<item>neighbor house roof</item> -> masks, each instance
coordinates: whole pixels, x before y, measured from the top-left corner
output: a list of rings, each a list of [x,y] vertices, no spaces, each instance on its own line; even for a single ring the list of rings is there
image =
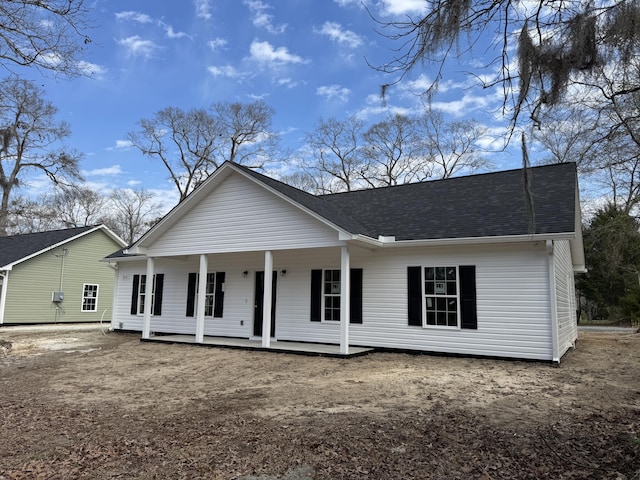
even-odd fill
[[[16,235],[4,237],[0,237],[0,270],[6,270],[17,264],[35,256],[63,245],[75,239],[93,232],[97,230],[102,230],[119,244],[124,245],[124,242],[116,235],[103,225],[87,226],[34,233]]]

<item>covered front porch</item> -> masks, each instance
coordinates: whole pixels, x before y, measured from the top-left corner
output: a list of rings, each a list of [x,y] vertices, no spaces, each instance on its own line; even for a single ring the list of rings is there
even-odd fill
[[[341,356],[345,358],[362,353],[361,349],[352,350],[349,340],[351,317],[351,266],[349,245],[344,244],[337,247],[255,252],[239,252],[157,257],[146,254],[146,278],[154,278],[158,268],[168,292],[163,296],[170,297],[161,316],[153,316],[152,299],[155,295],[138,296],[142,309],[142,339],[165,342],[202,344],[220,346]],[[318,266],[329,267],[340,276],[332,283],[332,317],[320,317],[323,294],[321,271]],[[207,279],[214,271],[217,278],[223,278],[221,286],[210,287]],[[206,314],[205,302],[208,297],[212,304]],[[361,298],[361,274],[356,295]],[[187,316],[183,317],[183,302],[187,304]],[[188,270],[189,286],[183,283]],[[216,302],[218,298],[222,299],[218,311]],[[318,317],[314,317],[310,310],[318,311]],[[264,275],[271,270],[272,275]],[[211,291],[205,295],[197,294]]]
[[[207,336],[203,336],[201,341],[198,342],[195,335],[182,334],[170,334],[166,335],[152,335],[147,338],[142,338],[141,341],[150,342],[182,344],[187,344],[211,347],[266,351],[282,353],[342,358],[351,358],[364,355],[374,351],[374,348],[350,346],[348,353],[342,353],[339,345],[335,345],[305,342],[283,341],[271,341],[268,347],[264,347],[261,339],[250,339]]]

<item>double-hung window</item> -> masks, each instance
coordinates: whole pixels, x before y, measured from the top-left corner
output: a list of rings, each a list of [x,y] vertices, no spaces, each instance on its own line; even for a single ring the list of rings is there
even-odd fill
[[[424,267],[424,288],[425,324],[429,326],[459,327],[459,317],[458,278],[456,266],[446,266],[444,267]]]
[[[323,275],[323,301],[324,321],[340,321],[340,311],[341,293],[340,270],[324,270]]]
[[[407,271],[408,311],[408,324],[412,326],[471,329],[477,329],[476,286],[476,267],[472,265],[465,265],[455,266],[409,266]]]
[[[346,289],[343,287],[340,269],[313,269],[311,275],[310,321],[315,322],[323,322],[332,323],[341,321],[341,307],[344,300],[342,296]],[[359,324],[363,323],[363,269],[353,267],[350,271],[349,319],[350,323]]]
[[[162,295],[164,274],[157,274],[153,276],[152,285],[149,285],[146,274],[138,275],[133,275],[133,283],[131,307],[131,315],[144,315],[144,307],[146,296],[151,294],[151,315],[161,316]]]
[[[205,299],[204,316],[212,317],[214,310],[215,282],[216,273],[207,273],[207,276],[205,292]],[[198,299],[200,295],[199,288],[199,274],[196,274],[195,291],[193,302],[193,306],[194,312],[197,316],[197,311]]]
[[[225,272],[208,272],[206,277],[204,309],[204,317],[210,317],[223,318]],[[191,317],[197,316],[198,297],[200,296],[199,287],[199,273],[193,272],[188,274],[187,293],[186,316]]]
[[[98,294],[99,284],[84,284],[83,287],[82,308],[81,309],[82,312],[93,312],[97,311]]]

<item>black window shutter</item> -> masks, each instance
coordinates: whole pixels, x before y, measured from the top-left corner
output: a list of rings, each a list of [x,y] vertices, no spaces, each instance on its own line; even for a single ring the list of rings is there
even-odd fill
[[[225,280],[225,272],[217,272],[215,276],[215,284],[214,305],[214,309],[213,316],[219,318],[223,317],[223,313],[224,295],[223,287]]]
[[[351,269],[350,272],[351,287],[350,292],[350,323],[360,324],[363,323],[362,314],[362,291],[363,269]]]
[[[189,273],[188,276],[187,301],[186,310],[186,317],[194,317],[194,304],[196,288],[197,277],[197,273]]]
[[[160,316],[162,312],[162,304],[163,288],[163,284],[164,274],[156,274],[154,277],[155,281],[154,292],[154,303],[152,307],[152,314],[156,316]]]
[[[138,301],[139,283],[140,275],[133,275],[133,285],[130,311],[131,315],[137,315],[138,311]]]
[[[472,265],[473,266],[459,266],[460,289],[461,309],[461,328],[466,329],[477,329],[476,289],[476,277],[475,275],[476,267]]]
[[[421,269],[423,267],[417,266],[410,266],[408,269],[408,325],[413,326],[422,326],[423,323],[422,318],[422,288],[421,284],[422,280]]]
[[[321,309],[322,301],[321,303],[322,285],[322,270],[311,270],[311,305],[310,320],[316,322],[321,322]]]

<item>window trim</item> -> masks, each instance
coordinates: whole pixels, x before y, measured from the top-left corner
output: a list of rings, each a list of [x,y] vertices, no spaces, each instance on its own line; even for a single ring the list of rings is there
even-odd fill
[[[462,314],[461,305],[459,264],[435,264],[431,265],[421,265],[421,271],[422,309],[423,314],[422,323],[422,327],[426,329],[430,329],[434,328],[440,330],[460,330],[462,322]],[[425,268],[433,268],[434,270],[438,268],[452,268],[452,267],[456,269],[456,320],[457,322],[455,326],[451,325],[435,325],[427,323],[428,322],[426,306],[427,302],[427,296],[437,298],[451,298],[455,295],[446,294],[426,294],[425,287],[426,282],[425,273]]]
[[[153,274],[151,293],[151,316],[160,316],[160,313],[155,313],[159,309],[161,312],[162,289],[164,273]],[[136,303],[135,306],[136,311],[135,316],[144,316],[144,297],[147,293],[147,274],[136,274],[134,277],[134,282],[137,276],[137,285],[132,286],[137,294],[135,298]],[[141,285],[144,278],[145,285],[145,293],[141,292]],[[156,292],[158,283],[162,284]]]
[[[93,283],[83,283],[82,295],[81,308],[81,312],[86,313],[97,312],[98,310],[99,288],[99,284]],[[87,292],[86,287],[91,286],[95,287],[95,297],[87,297],[86,294]],[[85,301],[89,299],[95,299],[94,304],[94,309],[85,309]]]
[[[208,270],[207,274],[207,280],[205,286],[205,311],[204,315],[206,318],[210,318],[214,317],[215,307],[216,285],[218,280],[217,278],[218,276],[216,271],[210,272]],[[197,317],[198,313],[197,306],[198,308],[199,288],[199,272],[195,272],[195,286],[193,300],[193,316]],[[210,297],[211,300],[210,305],[210,314],[207,313],[207,297]],[[210,284],[213,286],[213,292],[211,293],[208,292]],[[210,276],[213,276],[213,282],[209,282]]]
[[[477,271],[476,265],[472,264],[458,264],[458,284],[459,288],[458,293],[459,299],[460,317],[459,330],[478,330]],[[425,267],[418,265],[407,265],[407,314],[408,326],[425,328],[424,323],[425,312],[423,309],[422,294],[423,290],[423,274],[421,273]],[[445,326],[435,326],[441,329]]]
[[[206,318],[223,318],[224,312],[225,285],[226,279],[226,275],[224,271],[208,271],[206,276],[214,275],[213,289],[213,293],[208,295],[212,295],[212,315],[205,315]],[[197,317],[197,302],[199,283],[199,272],[189,272],[187,278],[187,287],[186,308],[185,317]]]
[[[326,269],[322,269],[321,296],[321,323],[337,324],[341,322],[341,311],[343,299],[343,288],[342,286],[343,282],[341,273],[341,269],[328,268]],[[337,272],[339,276],[339,286],[340,290],[338,294],[329,293],[325,293],[324,289],[326,281],[325,276],[326,272]],[[338,309],[338,319],[326,319],[326,297],[338,298],[340,307]],[[333,279],[329,282],[333,283]],[[331,309],[335,310],[335,306]]]
[[[350,301],[349,322],[353,325],[362,325],[364,320],[363,317],[364,313],[363,306],[363,284],[365,283],[363,270],[360,266],[355,268],[350,268]],[[314,268],[309,272],[311,273],[310,290],[310,313],[309,320],[314,323],[337,324],[341,322],[331,320],[323,322],[323,304],[322,300],[323,292],[323,272],[326,270],[336,270],[336,268],[326,269],[318,268]]]

